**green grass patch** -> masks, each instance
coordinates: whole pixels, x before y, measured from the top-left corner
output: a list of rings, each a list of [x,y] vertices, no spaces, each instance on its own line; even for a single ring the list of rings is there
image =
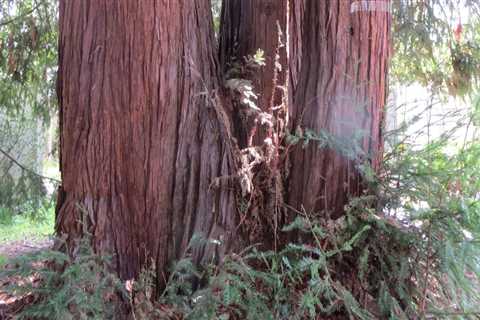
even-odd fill
[[[8,258],[2,255],[0,255],[0,270],[7,262]]]
[[[40,213],[33,216],[29,214],[26,214],[10,216],[5,215],[0,218],[0,245],[10,242],[26,239],[30,240],[43,239],[53,234],[54,226],[54,207],[53,205],[47,208],[42,209]],[[0,256],[0,265],[2,260]]]

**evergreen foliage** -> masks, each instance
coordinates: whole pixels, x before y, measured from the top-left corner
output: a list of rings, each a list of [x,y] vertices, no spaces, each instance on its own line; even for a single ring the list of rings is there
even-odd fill
[[[56,113],[55,79],[57,64],[57,4],[50,0],[8,0],[0,2],[0,182],[0,210],[3,217],[28,212],[35,213],[47,203],[45,184],[54,182],[41,176],[43,160],[46,154],[46,131],[52,118]]]
[[[37,254],[20,257],[10,262],[10,266],[3,271],[0,278],[14,277],[25,281],[13,282],[9,288],[11,294],[25,298],[31,296],[35,301],[16,316],[20,319],[116,319],[117,310],[119,297],[127,297],[125,288],[114,274],[108,271],[108,257],[99,256],[94,254],[89,244],[86,240],[80,247],[77,258],[73,259],[67,255],[58,251],[48,250]]]

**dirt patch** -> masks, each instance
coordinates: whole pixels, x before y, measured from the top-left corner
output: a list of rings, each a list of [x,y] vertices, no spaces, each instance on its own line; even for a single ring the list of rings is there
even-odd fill
[[[24,240],[12,241],[4,244],[0,244],[0,256],[4,256],[8,259],[14,258],[26,254],[33,253],[49,248],[53,245],[53,241],[47,237],[43,239],[36,239]]]

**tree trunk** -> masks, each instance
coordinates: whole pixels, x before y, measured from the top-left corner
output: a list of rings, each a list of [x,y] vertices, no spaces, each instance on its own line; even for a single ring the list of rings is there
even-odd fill
[[[222,254],[233,245],[241,247],[243,243],[238,237],[237,217],[260,221],[259,237],[270,247],[280,224],[277,211],[280,195],[285,195],[285,202],[293,208],[336,216],[341,215],[349,197],[362,194],[364,185],[355,164],[368,159],[375,170],[378,166],[382,148],[381,131],[382,114],[385,101],[390,19],[389,14],[379,10],[351,12],[352,0],[281,0],[225,0],[220,35],[220,60],[216,54],[209,0],[81,1],[60,0],[59,87],[62,185],[57,206],[56,232],[65,239],[70,252],[75,253],[79,239],[90,234],[95,251],[113,253],[116,270],[124,280],[137,276],[142,267],[154,262],[161,280],[169,263],[183,255],[193,233],[224,241],[224,246],[201,246],[193,252],[195,261]],[[259,47],[265,51],[266,66],[257,73],[244,76],[253,82],[261,111],[241,125],[231,125],[241,110],[238,103],[229,104],[221,84],[232,60],[253,54]],[[259,193],[249,195],[258,205],[247,214],[237,214],[238,181],[244,169],[242,162],[251,148],[261,150],[263,162],[251,170],[255,176],[252,180]],[[328,148],[320,148],[311,141],[306,148],[298,145],[289,150],[287,163],[279,154],[286,126],[303,139],[308,131],[328,138]],[[260,113],[273,119],[272,124],[256,130]],[[355,134],[360,135],[356,150],[350,146]],[[344,152],[338,152],[332,142],[340,143]],[[271,223],[273,228],[264,228],[262,224]],[[288,181],[281,181],[289,172]]]
[[[368,161],[375,171],[380,164],[382,149],[381,128],[387,89],[387,71],[389,52],[390,15],[385,9],[385,1],[370,1],[371,11],[352,10],[354,1],[335,1],[304,1],[303,18],[296,16],[297,23],[303,24],[301,34],[294,28],[290,30],[297,33],[290,38],[298,40],[291,42],[292,51],[300,53],[301,67],[294,63],[290,70],[299,70],[298,74],[291,76],[295,83],[289,107],[292,131],[304,137],[307,130],[327,138],[319,142],[310,141],[307,147],[297,145],[292,152],[287,194],[289,205],[298,210],[305,209],[307,213],[316,213],[325,216],[340,217],[349,198],[362,195],[365,188],[357,166],[361,162]]]
[[[288,155],[290,164],[283,170],[283,176],[289,173],[285,195],[287,204],[297,210],[305,210],[310,213],[324,213],[329,216],[337,217],[341,215],[349,198],[361,195],[366,187],[356,166],[367,159],[375,170],[379,167],[382,151],[381,128],[387,88],[386,82],[389,47],[390,13],[386,12],[388,2],[378,0],[369,2],[369,8],[364,8],[359,1],[328,0],[324,1],[307,0],[283,1],[257,0],[225,0],[222,12],[222,27],[220,33],[221,60],[225,70],[232,56],[238,60],[260,48],[265,50],[267,65],[262,71],[250,77],[254,82],[256,92],[261,93],[260,105],[264,111],[268,108],[271,96],[272,78],[276,43],[277,20],[283,30],[288,29],[288,63],[282,62],[284,70],[288,68],[288,126],[292,134],[304,136],[306,130],[330,139],[328,147],[320,148],[316,142],[310,142],[306,148],[300,145],[294,147]],[[253,145],[261,144],[262,140],[256,140]]]
[[[264,52],[265,66],[252,73],[240,75],[246,79],[252,81],[255,92],[258,96],[257,105],[259,109],[269,114],[273,114],[272,109],[281,104],[284,96],[287,65],[286,36],[286,12],[287,0],[224,0],[222,7],[219,53],[220,61],[224,75],[228,73],[233,61],[242,62],[248,56],[253,56],[259,48]],[[246,122],[246,126],[239,131],[241,136],[244,132],[248,137],[240,140],[241,146],[263,145],[264,139],[272,135],[268,127],[262,127],[258,117]]]
[[[121,0],[73,1],[61,0],[60,5],[60,25],[58,93],[60,106],[61,158],[62,184],[57,205],[56,232],[65,240],[71,253],[75,253],[79,239],[90,233],[95,251],[113,253],[115,266],[121,278],[128,279],[137,276],[142,267],[154,263],[160,277],[169,263],[181,257],[192,235],[198,232],[209,238],[221,239],[228,245],[232,237],[236,207],[230,179],[218,179],[231,175],[234,171],[230,145],[227,138],[230,130],[226,113],[222,113],[218,77],[210,4],[208,0],[185,1],[173,0],[161,1],[149,0],[139,1]],[[220,247],[202,247],[195,252],[196,261],[208,256]]]

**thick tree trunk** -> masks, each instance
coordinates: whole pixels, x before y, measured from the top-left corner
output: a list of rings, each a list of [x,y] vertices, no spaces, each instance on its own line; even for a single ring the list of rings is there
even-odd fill
[[[287,192],[289,205],[298,210],[304,208],[307,212],[337,217],[344,213],[344,207],[350,197],[361,195],[365,188],[356,165],[366,159],[375,170],[380,164],[382,149],[381,127],[387,88],[387,70],[389,51],[390,14],[386,10],[387,1],[369,1],[369,10],[352,4],[359,1],[347,0],[315,1],[304,1],[303,13],[295,16],[295,20],[302,25],[300,34],[296,28],[290,29],[292,36],[291,48],[294,54],[301,54],[301,67],[293,60],[291,70],[299,73],[290,75],[295,88],[289,106],[292,131],[300,134],[310,130],[321,136],[322,132],[337,142],[344,151],[340,152],[330,145],[319,149],[318,142],[310,141],[308,147],[296,146],[292,152],[290,174]]]
[[[349,0],[299,0],[281,1],[259,0],[225,0],[222,12],[222,27],[220,33],[221,60],[224,70],[233,57],[238,60],[260,48],[264,49],[268,65],[253,76],[247,76],[255,83],[255,91],[260,93],[260,107],[264,110],[268,109],[271,93],[276,43],[277,21],[283,30],[288,30],[288,62],[282,62],[285,71],[288,67],[288,126],[291,132],[299,134],[309,130],[337,141],[344,150],[340,152],[332,146],[321,148],[313,140],[306,149],[300,145],[293,148],[289,154],[289,163],[283,172],[284,176],[289,173],[285,195],[287,204],[297,210],[305,209],[309,213],[323,213],[337,217],[341,215],[349,198],[361,195],[365,188],[357,167],[360,162],[368,160],[374,169],[378,168],[382,150],[381,129],[387,86],[386,82],[389,47],[390,13],[386,12],[388,1],[380,0],[365,2]],[[260,145],[265,135],[261,136],[253,144]]]
[[[61,165],[62,181],[57,208],[56,233],[65,239],[70,251],[74,252],[77,240],[89,233],[96,251],[112,253],[120,276],[125,279],[135,277],[144,266],[154,261],[160,276],[169,262],[181,257],[193,233],[202,233],[205,237],[221,239],[228,244],[232,236],[236,208],[234,194],[227,179],[216,179],[228,176],[234,171],[227,137],[229,129],[228,119],[220,112],[216,60],[210,4],[209,0],[144,0],[140,1],[120,0],[72,1],[60,0],[60,34],[59,53],[60,59],[58,89],[61,117]],[[194,252],[197,260],[211,255],[215,248],[205,247]]]
[[[351,11],[352,0],[225,0],[220,35],[220,70],[225,74],[233,57],[240,59],[260,48],[265,51],[267,65],[257,73],[245,76],[253,82],[261,111],[273,119],[273,123],[253,133],[258,115],[232,130],[230,124],[239,111],[239,103],[223,104],[211,19],[210,2],[206,0],[74,1],[60,0],[60,62],[58,88],[61,116],[61,158],[62,184],[59,194],[56,222],[56,232],[66,240],[70,252],[75,253],[78,240],[90,233],[95,251],[113,253],[117,271],[123,279],[135,277],[144,265],[154,262],[161,277],[169,262],[181,257],[193,233],[225,241],[222,247],[202,246],[193,253],[197,261],[228,250],[236,233],[236,189],[232,177],[243,173],[236,167],[249,154],[237,150],[235,140],[244,148],[261,150],[264,162],[252,169],[256,191],[249,195],[257,204],[243,218],[272,224],[274,230],[260,226],[260,235],[249,240],[269,242],[279,225],[277,209],[280,195],[286,195],[285,202],[294,209],[340,216],[349,197],[362,194],[364,185],[355,164],[368,159],[375,170],[378,166],[382,148],[381,129],[383,107],[385,103],[390,17],[385,11]],[[286,120],[291,131],[300,134],[310,130],[342,142],[349,154],[343,154],[331,148],[319,148],[313,141],[305,148],[299,146],[289,149],[287,166],[279,155]],[[347,148],[355,135],[360,135],[358,149]],[[281,178],[289,172],[285,193]]]

